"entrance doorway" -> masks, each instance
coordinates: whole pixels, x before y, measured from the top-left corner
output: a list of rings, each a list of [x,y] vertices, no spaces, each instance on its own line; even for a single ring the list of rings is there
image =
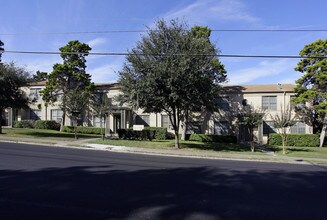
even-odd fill
[[[121,129],[121,115],[115,115],[113,116],[114,122],[114,133],[117,133],[117,129]]]

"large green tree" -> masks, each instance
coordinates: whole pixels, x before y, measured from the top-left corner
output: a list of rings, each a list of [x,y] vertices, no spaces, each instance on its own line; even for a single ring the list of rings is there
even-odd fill
[[[66,124],[65,123],[66,109],[67,104],[65,96],[72,90],[77,88],[81,91],[86,91],[91,93],[94,85],[91,81],[91,76],[86,73],[86,57],[91,49],[89,45],[80,42],[76,40],[68,42],[68,44],[60,48],[61,56],[63,60],[63,63],[58,63],[53,66],[53,71],[49,74],[45,89],[41,91],[43,99],[47,104],[51,104],[55,102],[60,98],[62,103],[63,116],[62,125]]]
[[[35,81],[46,81],[48,77],[48,73],[46,72],[42,72],[38,70],[32,77],[32,80]]]
[[[323,126],[321,130],[320,142],[320,146],[322,146],[324,141],[327,124],[327,59],[324,57],[327,57],[327,40],[318,40],[312,43],[307,45],[300,51],[300,55],[308,58],[302,58],[299,62],[295,68],[295,70],[305,74],[296,81],[297,85],[295,91],[298,97],[294,98],[294,102],[298,103],[309,102],[312,107],[312,117],[317,118],[323,118]]]
[[[28,82],[29,78],[29,73],[23,68],[17,66],[13,63],[6,63],[4,64],[0,64],[0,135],[2,132],[2,120],[3,122],[2,114],[6,108],[22,108],[27,107],[28,99],[25,93],[21,89],[21,87],[26,86]]]
[[[122,95],[121,100],[144,110],[144,112],[155,113],[166,112],[168,115],[175,133],[175,147],[179,149],[178,133],[181,121],[185,121],[190,111],[200,111],[205,107],[209,107],[214,105],[214,99],[218,95],[220,88],[219,83],[226,79],[226,72],[223,66],[216,57],[218,51],[215,47],[208,39],[207,27],[204,34],[197,31],[189,31],[187,25],[176,20],[172,20],[168,23],[163,20],[159,20],[153,29],[149,28],[147,33],[128,54],[126,58],[127,60],[122,70],[119,72]]]

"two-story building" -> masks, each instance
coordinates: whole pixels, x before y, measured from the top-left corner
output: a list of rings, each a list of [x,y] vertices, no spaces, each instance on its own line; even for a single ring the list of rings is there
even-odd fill
[[[241,123],[238,123],[237,116],[244,103],[246,103],[256,109],[265,109],[264,123],[255,131],[258,141],[266,143],[268,134],[277,131],[273,126],[272,115],[280,114],[281,109],[291,104],[291,98],[295,95],[293,91],[295,86],[291,84],[266,84],[264,85],[246,85],[224,86],[225,93],[215,101],[219,110],[212,113],[208,112],[198,113],[194,114],[194,118],[189,124],[187,133],[199,133],[225,135],[236,135],[240,141],[247,141],[248,136]],[[106,134],[116,133],[119,128],[129,128],[135,125],[140,125],[158,127],[165,127],[172,132],[172,128],[167,114],[163,113],[145,113],[140,109],[133,109],[126,105],[120,105],[115,101],[115,97],[120,93],[120,88],[118,83],[103,83],[101,84],[96,84],[96,91],[104,91],[110,100],[111,110],[109,115],[104,123],[106,130]],[[12,127],[15,121],[25,120],[29,119],[34,120],[54,120],[60,123],[64,114],[60,107],[60,102],[49,105],[45,105],[39,92],[45,87],[45,82],[36,82],[23,89],[32,101],[28,109],[7,109],[3,114],[7,126]],[[92,114],[92,110],[88,110],[84,115],[83,126],[89,126],[100,127],[101,120]],[[312,133],[312,128],[299,120],[296,124],[289,129],[289,133]],[[67,114],[65,125],[71,125],[71,121]]]

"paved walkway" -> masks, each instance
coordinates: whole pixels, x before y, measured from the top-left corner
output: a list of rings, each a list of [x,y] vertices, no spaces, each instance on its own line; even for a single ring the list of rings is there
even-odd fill
[[[289,163],[300,164],[304,164],[327,165],[327,159],[306,158],[294,157],[290,157],[281,155],[277,155],[272,152],[266,152],[262,155],[247,153],[249,154],[231,153],[218,152],[206,151],[197,151],[178,149],[163,149],[145,148],[135,147],[117,146],[111,145],[93,144],[88,142],[97,139],[81,139],[69,141],[64,141],[47,139],[14,137],[8,137],[0,135],[0,141],[32,144],[45,145],[57,147],[75,147],[83,149],[92,150],[97,150],[110,151],[132,153],[145,154],[165,156],[186,157],[216,159],[236,160],[249,161],[276,162]]]

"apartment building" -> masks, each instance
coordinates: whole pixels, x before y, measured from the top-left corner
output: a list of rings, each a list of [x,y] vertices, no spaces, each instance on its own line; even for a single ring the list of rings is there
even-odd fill
[[[280,114],[281,109],[291,104],[291,98],[295,95],[293,91],[295,86],[291,84],[264,84],[262,85],[246,85],[224,86],[225,93],[220,97],[217,97],[216,104],[219,110],[213,113],[209,112],[195,113],[187,128],[187,133],[199,133],[225,135],[236,135],[239,141],[247,141],[249,137],[247,129],[237,119],[238,115],[245,103],[252,106],[257,109],[265,109],[264,123],[255,130],[255,134],[259,142],[266,143],[268,134],[277,131],[273,126],[272,115]],[[169,117],[164,113],[145,113],[140,109],[133,109],[129,106],[125,105],[120,105],[115,101],[115,97],[120,93],[120,88],[118,83],[104,83],[102,84],[96,84],[96,90],[99,92],[105,91],[110,101],[111,110],[109,115],[104,123],[107,135],[115,133],[121,128],[129,128],[135,125],[139,125],[159,127],[165,127],[172,132],[172,128],[170,124]],[[34,120],[54,120],[61,123],[63,115],[59,102],[46,106],[39,92],[45,87],[45,82],[36,82],[23,89],[33,102],[29,105],[29,109],[8,109],[4,112],[5,126],[12,127],[15,121],[25,120],[29,119]],[[92,110],[88,110],[85,114],[81,123],[85,126],[101,127],[101,120],[92,114]],[[289,129],[289,133],[312,133],[312,128],[299,120]],[[65,125],[71,125],[72,122],[67,114]]]

